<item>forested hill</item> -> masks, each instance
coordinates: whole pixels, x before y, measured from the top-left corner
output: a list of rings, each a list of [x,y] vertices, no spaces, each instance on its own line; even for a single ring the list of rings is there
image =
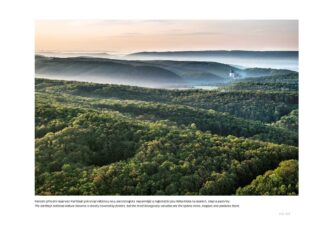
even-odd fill
[[[48,91],[55,93],[61,93],[61,92],[78,96],[100,98],[126,100],[134,100],[185,105],[188,106],[228,113],[241,118],[266,122],[271,122],[279,120],[283,116],[298,108],[298,92],[289,90],[283,90],[275,84],[272,85],[273,89],[270,89],[270,84],[266,83],[260,86],[259,90],[251,90],[251,88],[246,88],[247,85],[243,83],[238,84],[236,89],[232,86],[210,91],[204,90],[175,90],[153,89],[143,88],[130,86],[108,85],[101,84],[85,83],[62,81],[57,81],[37,79],[36,84],[37,87],[49,86]]]
[[[111,60],[102,58],[78,57],[66,58],[60,58],[36,56],[35,63],[35,72],[40,75],[55,78],[59,77],[67,80],[94,81],[101,83],[109,82],[119,84],[133,84],[141,86],[162,87],[178,85],[182,85],[185,83],[182,78],[173,72],[160,67],[145,65],[136,65],[127,63],[124,61]]]
[[[236,195],[298,195],[297,175],[298,143],[298,94],[294,84],[298,82],[297,77],[289,76],[279,77],[275,75],[267,78],[255,79],[233,84],[213,91],[197,90],[174,90],[152,89],[129,86],[40,79],[36,79],[35,127],[36,143],[36,195]],[[277,83],[290,84],[284,88]],[[265,189],[261,190],[259,185],[265,183]],[[245,82],[257,84],[248,87]]]
[[[211,62],[183,61],[157,60],[140,61],[138,60],[125,60],[90,57],[67,57],[63,58],[55,57],[48,57],[37,55],[35,57],[35,72],[38,77],[54,79],[73,80],[100,83],[107,83],[156,88],[174,88],[191,87],[196,85],[211,84],[222,84],[227,83],[233,80],[229,75],[231,71],[236,73],[243,78],[248,77],[270,76],[279,73],[289,73],[292,71],[284,70],[279,70],[267,68],[256,68],[242,69],[226,64]]]
[[[240,80],[236,81],[228,87],[231,90],[254,90],[258,91],[260,90],[267,91],[265,90],[274,91],[292,91],[297,92],[298,90],[298,81],[299,77],[298,73],[292,72],[291,73],[287,73],[281,74],[281,73],[273,75],[274,76],[264,76],[252,78],[247,78]]]

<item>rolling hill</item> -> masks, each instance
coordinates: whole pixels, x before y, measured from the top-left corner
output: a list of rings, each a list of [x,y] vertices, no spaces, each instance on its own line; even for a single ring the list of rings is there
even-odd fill
[[[48,57],[36,55],[35,60],[35,74],[39,77],[54,79],[72,80],[101,83],[106,83],[128,85],[141,86],[155,88],[173,88],[188,87],[198,85],[215,85],[228,82],[232,80],[229,76],[230,71],[233,71],[243,78],[252,77],[269,76],[278,73],[289,73],[292,71],[284,70],[268,69],[258,68],[242,69],[225,64],[214,62],[184,61],[156,60],[123,60],[102,58],[90,57],[70,57],[66,58],[52,57]]]
[[[140,86],[161,87],[180,85],[186,83],[183,79],[173,72],[162,68],[146,65],[136,65],[128,63],[125,61],[112,60],[99,58],[77,57],[73,58],[55,58],[39,56],[36,56],[35,63],[35,70],[36,74],[44,75],[49,78],[54,78],[64,76],[67,80],[93,81],[101,83],[132,84]]]
[[[196,90],[178,90],[152,89],[129,86],[40,79],[35,79],[35,195],[249,195],[298,195],[298,141],[297,130],[293,127],[287,127],[289,121],[282,117],[280,121],[286,123],[263,123],[263,117],[278,119],[288,110],[298,108],[296,91],[285,92],[273,90],[269,92],[270,84],[264,89],[261,83],[259,90],[228,91],[226,87],[212,91]],[[254,121],[245,119],[250,118],[260,111]],[[284,82],[289,78],[283,75]]]

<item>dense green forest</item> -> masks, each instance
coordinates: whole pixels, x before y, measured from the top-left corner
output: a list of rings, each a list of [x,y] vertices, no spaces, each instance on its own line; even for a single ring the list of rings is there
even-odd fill
[[[267,171],[263,176],[259,176],[248,185],[243,188],[239,188],[237,191],[237,195],[296,195],[298,192],[298,177],[296,176],[298,173],[298,160],[287,160],[280,163],[278,168],[274,170]]]
[[[35,79],[35,179],[36,195],[298,195],[298,73],[291,73],[239,80],[218,89],[209,91],[196,89],[180,90],[153,89],[129,86],[40,79]]]

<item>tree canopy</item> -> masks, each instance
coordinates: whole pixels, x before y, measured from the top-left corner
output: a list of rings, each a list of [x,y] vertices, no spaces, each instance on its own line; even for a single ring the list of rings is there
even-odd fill
[[[36,194],[41,195],[236,195],[291,195],[298,194],[298,146],[297,117],[298,95],[294,89],[283,90],[275,85],[271,90],[272,82],[268,82],[265,89],[260,88],[268,79],[260,79],[259,89],[238,88],[240,85],[224,87],[214,91],[194,90],[175,90],[153,89],[126,86],[40,79],[36,79],[35,122],[35,156]],[[276,78],[276,84],[281,80],[284,84],[292,77]]]

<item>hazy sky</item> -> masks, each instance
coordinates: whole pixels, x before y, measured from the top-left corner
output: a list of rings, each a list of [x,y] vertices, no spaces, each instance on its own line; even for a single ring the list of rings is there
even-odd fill
[[[61,20],[36,21],[36,26],[35,43],[37,52],[44,51],[85,52],[102,52],[127,53],[141,51],[163,51],[186,50],[298,50],[298,21],[294,20],[219,20],[199,20],[184,20],[176,21],[172,20],[132,21],[120,20],[116,21],[70,20],[67,21]]]

